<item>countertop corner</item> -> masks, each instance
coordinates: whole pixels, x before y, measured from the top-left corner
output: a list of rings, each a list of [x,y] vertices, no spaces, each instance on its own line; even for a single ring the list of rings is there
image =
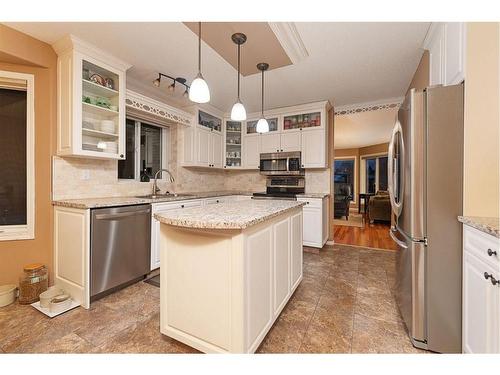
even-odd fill
[[[492,217],[467,216],[466,216],[458,216],[458,220],[464,224],[472,227],[481,231],[485,233],[493,236],[500,239],[500,218]]]

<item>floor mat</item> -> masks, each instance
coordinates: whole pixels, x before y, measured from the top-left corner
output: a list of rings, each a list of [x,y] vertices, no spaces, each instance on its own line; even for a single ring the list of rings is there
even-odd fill
[[[150,278],[143,281],[154,286],[159,287],[160,287],[160,275],[156,275],[156,276]]]
[[[359,214],[355,214],[351,213],[348,218],[348,220],[342,219],[334,219],[333,222],[334,225],[352,226],[361,228],[365,226],[364,225],[363,215]]]

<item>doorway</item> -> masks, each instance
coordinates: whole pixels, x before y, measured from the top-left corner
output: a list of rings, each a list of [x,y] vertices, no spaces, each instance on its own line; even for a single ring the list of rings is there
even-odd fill
[[[333,202],[333,230],[335,243],[388,250],[397,250],[396,246],[389,234],[392,213],[388,190],[388,144],[397,111],[384,109],[336,116],[335,120],[334,151],[335,156],[332,164]]]

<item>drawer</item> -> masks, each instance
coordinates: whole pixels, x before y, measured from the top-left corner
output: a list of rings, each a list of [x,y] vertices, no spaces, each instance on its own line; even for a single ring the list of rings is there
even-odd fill
[[[498,272],[500,272],[500,242],[497,238],[480,231],[467,225],[463,225],[464,239],[464,250],[474,255],[487,264],[493,267]]]
[[[213,198],[205,199],[204,202],[205,205],[215,204],[222,203],[228,200],[226,197],[215,197]]]
[[[177,209],[190,207],[194,207],[201,206],[202,204],[202,200],[189,200],[187,201],[180,201],[164,203],[160,203],[152,204],[152,211],[153,213],[157,213],[161,211]]]
[[[306,206],[303,207],[305,208],[309,207],[316,208],[322,208],[323,199],[313,198],[297,198],[297,201],[302,202],[306,202]]]

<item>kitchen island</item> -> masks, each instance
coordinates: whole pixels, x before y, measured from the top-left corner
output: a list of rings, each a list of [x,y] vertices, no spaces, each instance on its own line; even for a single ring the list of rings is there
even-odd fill
[[[155,215],[161,226],[160,332],[206,353],[254,353],[302,279],[302,210],[303,202],[278,200],[250,200],[239,202],[231,202],[214,205],[173,210]]]

